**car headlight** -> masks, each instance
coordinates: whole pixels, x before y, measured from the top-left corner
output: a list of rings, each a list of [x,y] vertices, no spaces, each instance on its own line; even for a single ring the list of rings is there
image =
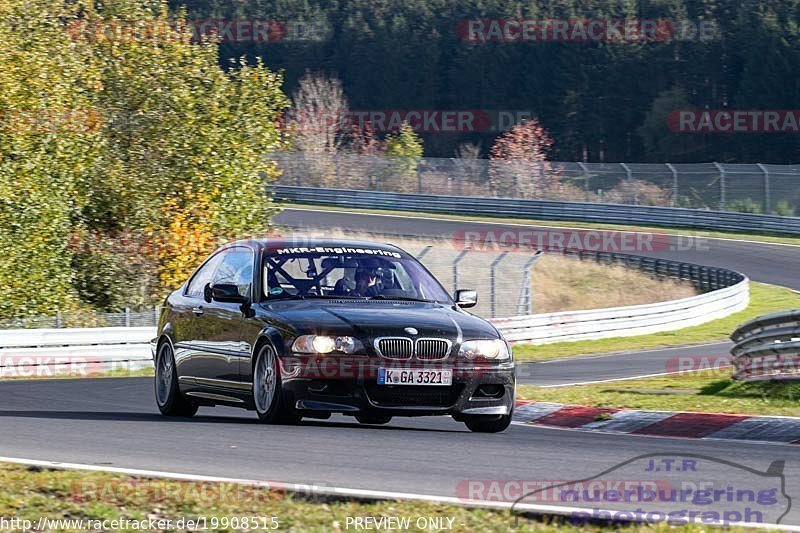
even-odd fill
[[[330,353],[335,351],[347,354],[352,354],[363,350],[363,345],[357,338],[347,336],[302,335],[295,340],[292,346],[292,351],[298,353],[319,353],[323,354]]]
[[[472,340],[463,342],[459,350],[459,356],[469,359],[481,358],[495,360],[504,360],[510,358],[510,354],[506,343],[500,339],[487,339],[485,340]]]

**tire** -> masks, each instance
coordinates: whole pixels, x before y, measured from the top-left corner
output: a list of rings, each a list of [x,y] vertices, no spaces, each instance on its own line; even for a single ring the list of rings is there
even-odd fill
[[[175,365],[173,349],[169,342],[163,342],[159,348],[156,363],[154,383],[156,400],[160,412],[165,416],[178,417],[191,417],[198,411],[198,405],[180,393]]]
[[[494,433],[501,432],[508,428],[512,419],[512,415],[475,415],[466,417],[464,422],[468,429],[473,432],[486,433]]]
[[[389,423],[392,419],[392,417],[388,415],[372,414],[362,414],[358,415],[354,415],[357,421],[362,424],[381,425]]]
[[[260,422],[268,424],[297,424],[301,418],[290,406],[286,405],[281,383],[278,359],[275,351],[269,344],[265,344],[258,350],[253,370],[253,401],[256,413]]]

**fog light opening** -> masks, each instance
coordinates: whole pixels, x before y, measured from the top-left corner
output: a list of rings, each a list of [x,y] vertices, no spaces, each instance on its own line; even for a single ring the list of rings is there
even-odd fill
[[[503,385],[497,384],[485,384],[478,387],[475,392],[474,395],[475,398],[489,398],[493,399],[500,398],[504,395],[505,389]]]

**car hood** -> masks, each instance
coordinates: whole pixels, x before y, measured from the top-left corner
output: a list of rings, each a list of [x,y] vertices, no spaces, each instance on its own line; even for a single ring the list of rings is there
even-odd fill
[[[496,329],[489,322],[453,307],[442,304],[422,302],[403,302],[387,300],[362,301],[358,300],[335,301],[310,299],[273,302],[262,306],[266,312],[294,329],[296,334],[351,335],[361,337],[394,336],[407,336],[406,327],[414,327],[420,337],[426,336],[445,337],[452,340],[501,337]]]

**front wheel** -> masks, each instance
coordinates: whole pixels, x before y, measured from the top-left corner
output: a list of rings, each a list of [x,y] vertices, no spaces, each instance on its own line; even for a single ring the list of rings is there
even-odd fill
[[[501,432],[508,428],[512,419],[512,415],[474,415],[466,417],[464,421],[465,425],[473,432],[488,433],[494,433]]]
[[[261,422],[271,424],[287,423],[291,424],[299,422],[300,418],[289,406],[285,405],[281,383],[278,358],[273,348],[268,345],[264,345],[257,354],[253,374],[253,399],[257,416]]]
[[[181,394],[179,390],[173,350],[169,342],[163,342],[158,351],[158,356],[156,361],[155,384],[155,393],[158,407],[162,415],[178,417],[191,417],[198,411],[198,405]]]

